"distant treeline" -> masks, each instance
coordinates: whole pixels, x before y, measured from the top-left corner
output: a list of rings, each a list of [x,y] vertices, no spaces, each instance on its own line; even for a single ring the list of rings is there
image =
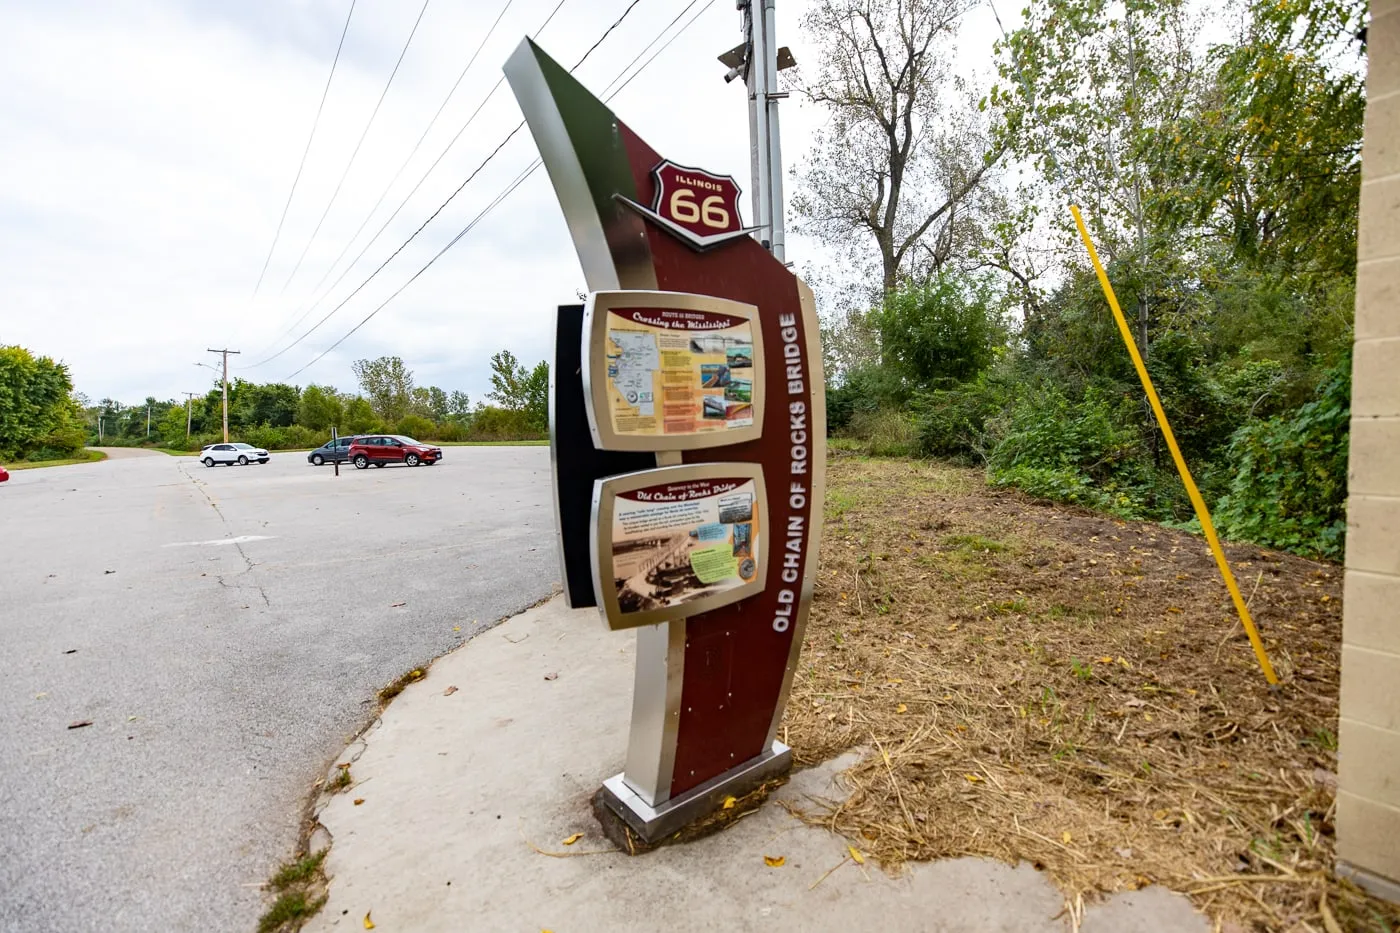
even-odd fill
[[[260,383],[235,378],[229,385],[229,438],[271,449],[297,449],[318,446],[329,438],[333,427],[341,434],[393,432],[431,441],[487,440],[492,441],[539,439],[547,434],[548,365],[543,361],[528,370],[507,350],[493,355],[489,402],[473,404],[465,392],[415,384],[413,374],[398,356],[356,361],[353,365],[360,391],[343,393],[331,386]],[[79,426],[86,421],[86,443],[122,446],[149,443],[175,450],[193,450],[222,439],[222,388],[216,384],[203,396],[186,401],[149,399],[131,406],[109,398],[93,405],[80,398],[75,407]]]

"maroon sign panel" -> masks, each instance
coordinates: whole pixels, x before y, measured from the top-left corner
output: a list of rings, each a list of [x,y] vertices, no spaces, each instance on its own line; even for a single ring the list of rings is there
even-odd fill
[[[745,444],[685,453],[684,463],[746,460],[764,464],[770,515],[771,555],[765,592],[742,602],[687,619],[684,673],[671,793],[675,797],[761,752],[768,742],[796,630],[792,622],[812,554],[808,542],[820,514],[813,516],[813,386],[821,387],[820,357],[810,354],[816,334],[808,334],[795,277],[756,241],[745,235],[706,252],[696,252],[659,225],[648,223],[646,230],[657,286],[661,290],[704,293],[756,305],[766,354],[767,404],[762,439]],[[639,195],[654,202],[665,193],[666,161],[625,125],[618,125]]]

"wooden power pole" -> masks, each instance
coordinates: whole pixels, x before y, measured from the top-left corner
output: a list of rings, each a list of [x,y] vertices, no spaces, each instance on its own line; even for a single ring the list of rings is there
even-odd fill
[[[187,397],[187,440],[191,437],[192,418],[192,398],[201,393],[187,392],[183,392]]]
[[[223,401],[222,424],[223,442],[227,444],[229,440],[228,423],[228,358],[229,354],[238,355],[241,351],[225,349],[210,349],[206,352],[221,354],[222,358],[222,387]]]

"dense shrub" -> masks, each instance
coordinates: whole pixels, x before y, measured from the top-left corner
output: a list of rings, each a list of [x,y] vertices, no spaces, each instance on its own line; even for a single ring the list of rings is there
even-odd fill
[[[949,458],[966,462],[984,461],[987,455],[986,422],[1004,409],[1014,390],[1002,377],[985,371],[974,380],[952,388],[934,390],[917,394],[912,402],[913,418],[917,433],[917,449],[923,455]]]
[[[537,439],[542,436],[540,429],[533,424],[529,411],[509,410],[492,406],[482,406],[474,412],[469,436],[469,440],[496,441],[504,441]]]
[[[908,456],[916,451],[917,431],[911,418],[903,411],[893,408],[885,408],[874,411],[858,411],[850,422],[846,435],[861,442],[861,449],[873,456]]]
[[[436,426],[432,420],[420,415],[408,415],[399,421],[396,427],[396,433],[421,440],[436,440],[440,439]]]
[[[1338,559],[1342,558],[1346,531],[1345,510],[1350,408],[1350,363],[1336,367],[1314,400],[1289,413],[1246,425],[1235,433],[1226,455],[1234,470],[1229,493],[1217,504],[1215,519],[1224,535],[1309,555]]]

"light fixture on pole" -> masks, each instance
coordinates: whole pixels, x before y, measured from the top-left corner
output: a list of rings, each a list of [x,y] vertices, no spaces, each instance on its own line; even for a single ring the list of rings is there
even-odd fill
[[[729,68],[724,77],[727,83],[741,76],[745,77],[748,91],[754,210],[754,222],[760,229],[759,235],[764,245],[781,261],[785,262],[785,231],[778,101],[788,96],[787,92],[778,90],[777,72],[796,66],[795,58],[787,47],[776,48],[774,0],[757,0],[759,8],[756,15],[755,0],[737,0],[736,6],[742,13],[744,42],[719,56],[719,61]]]

